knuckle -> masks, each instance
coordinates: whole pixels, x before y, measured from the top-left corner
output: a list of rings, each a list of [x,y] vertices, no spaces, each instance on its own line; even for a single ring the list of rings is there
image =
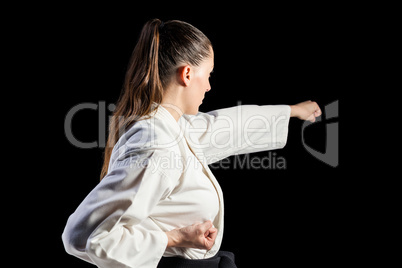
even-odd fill
[[[198,227],[195,231],[195,233],[197,236],[201,236],[203,233],[201,229],[199,228]]]

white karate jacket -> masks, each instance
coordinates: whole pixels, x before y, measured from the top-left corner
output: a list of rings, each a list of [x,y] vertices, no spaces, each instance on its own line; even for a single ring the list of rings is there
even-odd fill
[[[263,106],[245,105],[203,113],[194,116],[184,115],[177,122],[169,112],[161,106],[154,110],[151,118],[137,122],[122,136],[114,147],[109,165],[108,174],[87,196],[68,220],[62,238],[66,251],[70,254],[101,267],[142,267],[151,268],[156,267],[162,256],[179,256],[190,259],[199,259],[213,257],[219,249],[222,241],[224,208],[222,191],[208,165],[234,154],[241,154],[281,148],[286,145],[290,112],[290,107],[286,105]],[[211,220],[218,231],[214,246],[209,251],[191,248],[166,248],[168,240],[165,232],[174,229],[206,221]]]

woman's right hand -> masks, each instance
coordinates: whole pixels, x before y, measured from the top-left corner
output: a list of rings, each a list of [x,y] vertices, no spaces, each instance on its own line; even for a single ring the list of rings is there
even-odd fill
[[[296,117],[302,120],[307,120],[313,122],[315,122],[315,118],[321,115],[322,113],[320,108],[316,102],[308,101],[304,101],[306,102],[299,103],[295,105],[290,105],[291,111],[291,117]]]
[[[196,248],[210,250],[214,244],[217,234],[217,229],[213,227],[212,221],[208,221],[198,224],[194,224],[189,226],[177,229],[166,232],[168,239],[168,243],[167,247],[183,247]]]

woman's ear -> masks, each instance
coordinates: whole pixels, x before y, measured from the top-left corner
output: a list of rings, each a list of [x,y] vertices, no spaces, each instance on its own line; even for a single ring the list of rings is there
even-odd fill
[[[192,68],[188,65],[177,68],[179,69],[178,70],[178,76],[179,84],[183,86],[189,86],[191,78],[192,78]]]

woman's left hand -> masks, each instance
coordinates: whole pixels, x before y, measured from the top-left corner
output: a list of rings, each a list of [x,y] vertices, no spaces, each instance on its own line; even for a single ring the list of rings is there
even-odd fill
[[[174,229],[170,231],[166,232],[168,239],[168,243],[167,247],[184,247],[204,249],[210,250],[214,244],[217,234],[217,229],[213,227],[212,221],[207,221],[203,223],[196,224],[178,229]]]

